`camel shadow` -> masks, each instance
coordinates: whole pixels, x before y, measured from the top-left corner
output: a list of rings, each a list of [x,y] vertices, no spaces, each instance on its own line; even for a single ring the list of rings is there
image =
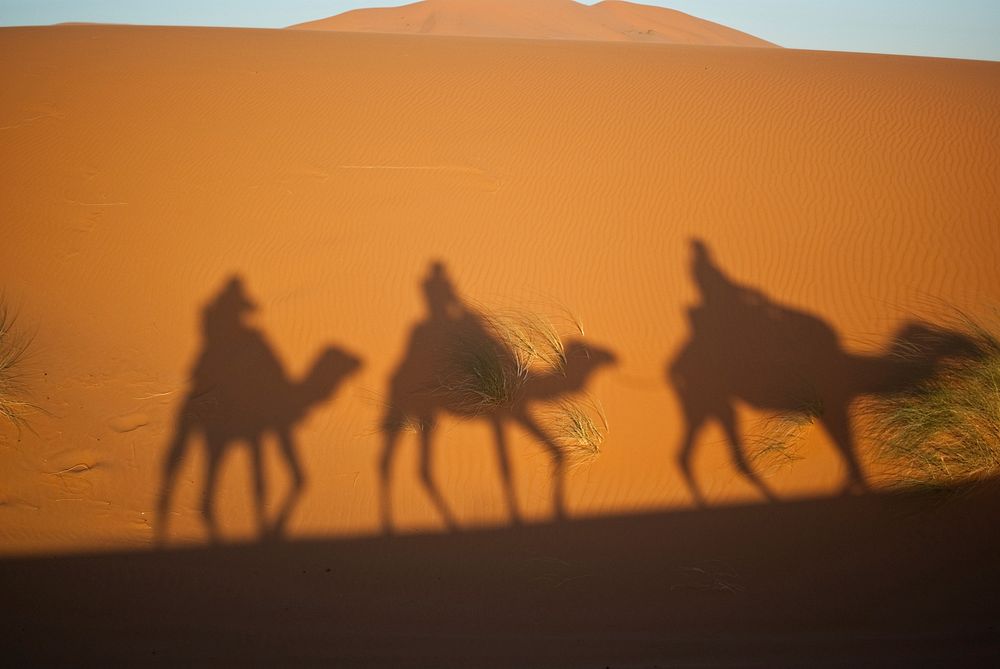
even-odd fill
[[[219,540],[219,529],[214,507],[220,465],[225,455],[240,442],[247,447],[251,455],[256,522],[260,538],[282,537],[287,522],[306,485],[306,475],[301,465],[293,430],[313,408],[330,399],[343,381],[361,367],[360,359],[336,347],[327,347],[316,358],[307,374],[299,380],[291,379],[263,333],[246,322],[246,316],[258,308],[247,295],[241,277],[232,277],[202,310],[202,347],[191,373],[190,389],[180,408],[173,435],[163,463],[162,483],[158,499],[156,531],[158,544],[165,539],[170,501],[179,468],[195,436],[200,433],[208,460],[201,502],[201,515],[213,541]],[[273,520],[268,521],[265,506],[267,495],[262,449],[263,439],[268,433],[275,436],[283,459],[292,476],[292,485]]]
[[[698,434],[709,421],[715,420],[724,430],[734,467],[770,501],[777,497],[749,463],[737,419],[736,401],[758,409],[814,418],[824,430],[841,456],[846,469],[843,493],[867,491],[868,483],[858,459],[850,412],[853,401],[860,397],[900,392],[933,375],[946,358],[977,355],[976,345],[964,335],[924,323],[910,322],[899,329],[883,352],[859,356],[844,349],[834,328],[820,317],[776,302],[759,290],[733,281],[715,262],[709,249],[702,240],[691,240],[691,273],[702,301],[687,312],[691,335],[667,365],[667,381],[677,394],[686,424],[677,457],[682,475],[697,505],[704,506],[705,499],[690,465]]]
[[[512,525],[521,523],[512,477],[505,429],[510,423],[519,426],[544,447],[552,462],[553,514],[558,519],[565,518],[564,489],[566,455],[553,435],[541,424],[531,410],[533,406],[583,392],[594,372],[617,361],[612,352],[575,340],[565,341],[558,370],[527,368],[518,354],[484,315],[467,305],[459,296],[442,263],[434,261],[422,285],[428,316],[412,328],[405,354],[390,377],[386,411],[381,424],[384,441],[379,463],[381,520],[384,531],[393,532],[390,480],[392,464],[403,431],[416,431],[419,441],[419,477],[433,504],[449,529],[456,530],[459,524],[435,482],[432,469],[433,436],[440,416],[446,414],[463,419],[484,419],[491,427],[505,499]]]

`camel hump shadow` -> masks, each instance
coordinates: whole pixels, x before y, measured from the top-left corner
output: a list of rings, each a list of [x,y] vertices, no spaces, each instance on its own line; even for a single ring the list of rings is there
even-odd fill
[[[190,374],[190,388],[181,404],[172,438],[164,459],[162,481],[157,507],[157,541],[162,543],[166,534],[170,502],[179,469],[195,436],[200,434],[206,455],[206,471],[201,500],[201,516],[213,542],[220,538],[214,503],[221,461],[239,443],[250,450],[256,523],[260,538],[274,538],[283,535],[288,520],[306,485],[307,478],[299,457],[294,431],[313,409],[331,399],[341,384],[361,367],[361,359],[339,347],[327,346],[318,353],[306,373],[299,379],[291,378],[263,332],[247,323],[247,316],[257,310],[257,305],[248,297],[241,277],[233,276],[202,310],[202,347]],[[276,439],[283,460],[291,475],[291,487],[273,520],[268,520],[266,514],[267,483],[263,465],[263,440],[269,434]]]
[[[381,517],[384,531],[394,531],[390,485],[391,469],[401,435],[407,428],[418,433],[419,443],[418,477],[447,528],[456,530],[459,524],[433,478],[432,459],[435,429],[442,415],[487,421],[491,428],[506,502],[512,524],[520,521],[507,445],[506,426],[512,423],[521,427],[546,450],[553,464],[553,512],[556,518],[565,518],[564,491],[565,456],[561,447],[531,413],[532,406],[583,392],[596,370],[616,363],[613,352],[577,339],[564,342],[560,369],[529,369],[489,319],[460,298],[442,262],[433,262],[422,284],[428,315],[412,328],[404,355],[390,377],[386,410],[381,425],[384,441],[379,463],[381,482]]]
[[[835,329],[819,316],[775,302],[760,290],[734,281],[718,266],[704,241],[692,240],[690,271],[701,301],[687,312],[690,335],[667,365],[666,378],[678,398],[685,424],[677,457],[679,469],[696,504],[705,505],[705,499],[690,465],[700,430],[713,420],[722,427],[734,466],[768,500],[777,500],[774,493],[749,463],[737,419],[737,401],[761,410],[817,419],[840,455],[846,470],[843,492],[863,492],[869,487],[858,458],[850,411],[853,401],[861,396],[899,392],[933,375],[945,359],[974,354],[975,345],[962,334],[919,322],[907,323],[897,331],[884,351],[863,356],[846,351]]]

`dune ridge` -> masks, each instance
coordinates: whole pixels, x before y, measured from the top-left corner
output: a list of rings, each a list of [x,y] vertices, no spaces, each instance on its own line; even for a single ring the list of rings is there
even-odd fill
[[[570,0],[423,0],[399,7],[359,9],[331,17],[294,25],[290,29],[390,33],[408,33],[463,36],[560,39],[772,47],[776,45],[748,34],[671,9],[615,0],[606,0],[590,6]]]

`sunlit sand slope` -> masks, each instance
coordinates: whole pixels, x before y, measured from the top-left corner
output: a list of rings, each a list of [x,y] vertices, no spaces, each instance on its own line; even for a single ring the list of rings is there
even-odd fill
[[[256,534],[254,496],[268,500],[262,512],[291,537],[379,531],[379,468],[390,387],[417,323],[433,324],[432,309],[473,303],[550,315],[562,331],[613,352],[617,362],[586,377],[586,392],[603,406],[610,428],[600,457],[566,475],[566,511],[570,517],[687,506],[694,500],[676,461],[692,404],[712,419],[692,444],[691,476],[707,504],[764,500],[763,492],[735,467],[722,429],[728,410],[748,450],[774,427],[746,405],[754,383],[801,392],[805,408],[813,385],[839,392],[830,408],[849,414],[849,398],[868,387],[847,373],[872,368],[904,321],[937,322],[955,306],[985,316],[1000,302],[1000,64],[766,49],[252,30],[68,26],[0,30],[0,226],[0,286],[34,339],[25,366],[37,411],[28,429],[0,428],[0,545],[5,552],[147,545],[164,525],[156,501],[170,473],[166,541],[206,538],[200,511],[208,445],[222,455],[213,487],[218,531],[223,539]],[[459,525],[505,524],[511,516],[488,423],[440,417],[430,467],[440,498]],[[840,493],[854,453],[865,478],[875,476],[868,443],[846,446],[809,422],[795,428],[799,461],[754,461],[760,480],[778,497]],[[443,515],[422,487],[416,435],[403,431],[388,479],[393,518],[399,530],[441,529]],[[520,422],[509,429],[512,492],[526,523],[551,516],[551,457]],[[250,448],[229,445],[228,435],[260,442],[267,490],[253,487]],[[786,347],[809,369],[779,364]],[[301,495],[285,504],[298,467]]]
[[[775,46],[770,43],[742,32],[670,9],[614,0],[604,1],[590,6],[569,0],[426,0],[398,7],[358,9],[335,16],[290,26],[294,29],[389,33],[410,33],[469,36],[648,42],[742,46]]]

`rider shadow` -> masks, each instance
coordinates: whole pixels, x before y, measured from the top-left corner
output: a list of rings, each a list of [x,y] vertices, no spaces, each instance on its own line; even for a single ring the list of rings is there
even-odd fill
[[[433,437],[440,415],[447,414],[463,419],[480,418],[490,423],[506,502],[512,524],[521,523],[508,455],[505,427],[513,422],[527,432],[546,450],[552,462],[553,514],[558,519],[565,518],[563,482],[566,466],[566,452],[530,410],[536,404],[554,401],[584,391],[594,371],[616,362],[612,352],[576,340],[566,341],[558,369],[524,369],[511,345],[498,331],[495,324],[460,298],[442,263],[434,261],[421,285],[427,308],[427,317],[412,328],[404,356],[390,377],[387,407],[381,425],[384,439],[379,468],[381,483],[380,498],[382,526],[387,533],[394,531],[390,484],[392,463],[403,431],[416,432],[420,445],[418,475],[431,500],[450,531],[458,528],[458,522],[435,482],[432,469]]]
[[[690,467],[698,433],[712,419],[723,428],[735,468],[771,502],[777,497],[751,465],[744,448],[736,411],[737,401],[761,410],[815,419],[827,433],[846,466],[843,493],[867,491],[868,485],[858,458],[850,414],[852,402],[862,396],[900,392],[933,375],[947,357],[976,355],[976,346],[964,335],[923,323],[909,322],[898,330],[888,346],[880,354],[858,355],[845,351],[834,328],[818,316],[777,303],[758,289],[736,283],[717,265],[704,241],[691,240],[691,274],[702,301],[688,310],[690,336],[667,366],[667,380],[678,396],[686,424],[677,457],[679,468],[697,505],[704,506],[705,500]]]
[[[219,529],[214,509],[214,503],[220,466],[224,456],[240,442],[247,446],[251,456],[256,523],[260,538],[277,538],[284,534],[286,524],[306,485],[306,476],[299,459],[293,431],[311,410],[330,399],[343,381],[361,367],[360,359],[336,347],[327,347],[318,355],[305,377],[292,380],[263,333],[246,322],[246,316],[258,308],[247,295],[241,278],[234,275],[202,310],[202,347],[192,370],[190,388],[177,417],[173,438],[164,459],[156,529],[158,542],[165,539],[170,500],[179,468],[195,436],[200,433],[207,458],[206,472],[201,502],[201,514],[213,541],[219,541]],[[263,440],[266,434],[274,435],[285,463],[291,473],[292,485],[273,520],[268,520],[265,507],[267,493],[262,450]]]

